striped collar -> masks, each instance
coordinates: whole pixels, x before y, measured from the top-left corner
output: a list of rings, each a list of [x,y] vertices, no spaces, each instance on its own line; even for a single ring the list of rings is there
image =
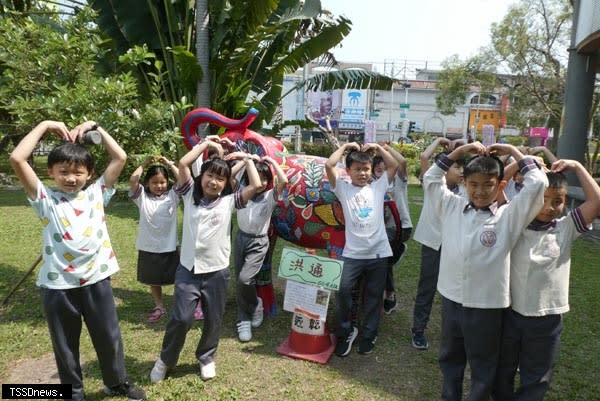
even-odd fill
[[[497,201],[494,201],[493,203],[485,207],[479,209],[474,206],[472,202],[468,203],[463,210],[463,214],[470,210],[472,209],[476,211],[487,211],[491,213],[493,215],[495,215],[499,207]]]
[[[556,219],[551,221],[552,222],[542,222],[536,219],[534,219],[527,227],[527,229],[535,231],[546,231],[556,226]]]

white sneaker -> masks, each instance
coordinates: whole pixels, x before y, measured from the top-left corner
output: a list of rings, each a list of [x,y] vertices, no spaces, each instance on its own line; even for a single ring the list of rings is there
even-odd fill
[[[214,378],[216,375],[216,366],[214,361],[206,365],[200,365],[200,373],[202,380],[208,380]]]
[[[237,323],[237,328],[239,340],[242,342],[247,342],[251,340],[252,338],[251,326],[251,322],[249,321],[241,321]]]
[[[263,302],[261,297],[257,297],[258,299],[258,303],[254,312],[253,312],[251,324],[252,324],[252,327],[256,328],[260,326],[262,324],[263,320],[264,313]]]
[[[167,368],[166,364],[159,358],[155,363],[150,373],[150,379],[152,383],[157,383],[163,380],[164,380],[165,376],[166,376]]]

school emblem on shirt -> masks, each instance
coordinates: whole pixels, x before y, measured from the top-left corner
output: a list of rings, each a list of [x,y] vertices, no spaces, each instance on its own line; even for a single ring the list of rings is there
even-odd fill
[[[480,236],[480,241],[482,245],[486,247],[490,247],[494,246],[497,240],[495,231],[484,231]]]
[[[210,225],[214,227],[218,226],[220,224],[220,220],[218,216],[212,216],[210,220]]]

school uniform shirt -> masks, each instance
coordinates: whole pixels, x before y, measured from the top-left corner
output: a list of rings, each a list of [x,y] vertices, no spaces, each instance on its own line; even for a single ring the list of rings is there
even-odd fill
[[[27,198],[43,225],[42,237],[43,245],[42,253],[43,261],[36,283],[37,286],[51,289],[70,289],[90,285],[105,279],[120,270],[108,234],[104,209],[115,192],[114,188],[106,188],[103,176],[83,190],[72,194],[54,190],[38,182],[36,199]]]
[[[179,202],[179,197],[172,188],[160,196],[155,196],[146,192],[142,185],[139,185],[135,193],[129,192],[129,198],[139,207],[139,217],[138,232],[136,240],[136,248],[142,251],[156,253],[163,253],[175,251],[177,246],[177,209]]]
[[[277,193],[274,189],[270,189],[249,200],[244,208],[239,210],[237,213],[237,223],[240,230],[248,234],[257,235],[266,235],[270,224],[272,213],[277,201]]]
[[[431,202],[429,202],[429,197],[424,194],[423,204],[417,226],[413,235],[414,240],[434,250],[439,250],[441,245],[441,234],[440,230],[441,222],[439,221],[435,212],[432,208]],[[456,185],[449,188],[452,192],[466,199],[469,199],[463,185]]]
[[[511,200],[519,193],[523,186],[523,184],[515,181],[511,178],[508,182],[506,187],[504,190],[505,195],[506,199],[510,201]]]
[[[411,218],[409,213],[408,202],[408,187],[406,176],[400,176],[397,174],[388,189],[388,195],[395,202],[400,218],[402,229],[413,227]],[[395,227],[392,221],[386,218],[386,227]]]
[[[494,202],[489,208],[478,210],[471,206],[469,201],[451,192],[445,185],[445,173],[452,163],[448,157],[441,157],[426,172],[423,179],[425,195],[431,198],[431,208],[441,223],[441,238],[442,242],[438,283],[438,291],[445,297],[466,307],[479,308],[504,308],[510,305],[510,252],[519,238],[518,234],[533,220],[543,205],[543,195],[548,182],[545,174],[540,170],[532,159],[527,158],[520,162],[521,170],[525,175],[524,187],[519,195],[510,202],[499,207]]]
[[[582,233],[591,230],[591,225],[586,227],[580,208],[575,208],[567,215],[545,225],[531,223],[522,233],[511,254],[511,275],[510,280],[512,303],[512,309],[524,316],[541,316],[566,313],[569,309],[568,300],[571,246],[573,241]]]
[[[180,264],[195,274],[208,273],[220,270],[228,267],[231,248],[231,218],[234,210],[243,208],[241,190],[228,195],[219,197],[208,204],[194,205],[193,194],[194,181],[191,179],[180,187],[174,186],[175,190],[182,198],[184,208],[182,238],[180,254]]]
[[[345,222],[345,244],[342,254],[345,257],[356,259],[372,259],[392,256],[392,252],[385,229],[383,208],[384,200],[389,183],[386,171],[380,178],[362,187],[356,186],[349,182],[338,177],[335,188],[333,190],[341,204],[343,210]]]

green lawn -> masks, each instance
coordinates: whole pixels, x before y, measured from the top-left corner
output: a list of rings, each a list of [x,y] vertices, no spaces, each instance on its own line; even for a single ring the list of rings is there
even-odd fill
[[[439,299],[434,305],[428,336],[431,349],[420,353],[409,345],[412,308],[419,268],[419,245],[410,239],[408,254],[396,268],[395,275],[401,309],[393,314],[382,318],[379,337],[374,354],[362,356],[354,352],[347,358],[332,357],[326,366],[282,357],[274,351],[290,332],[291,314],[282,310],[282,282],[276,279],[279,313],[273,317],[267,318],[261,328],[255,330],[251,343],[239,344],[235,327],[235,302],[232,290],[229,297],[223,333],[217,357],[217,378],[205,383],[200,380],[194,354],[199,336],[197,325],[191,330],[179,363],[168,380],[156,385],[149,384],[148,374],[159,352],[166,320],[152,326],[144,321],[151,306],[149,290],[136,281],[136,252],[134,246],[137,223],[137,209],[121,195],[108,207],[108,225],[122,270],[113,277],[113,284],[126,351],[126,362],[130,377],[145,387],[151,400],[378,400],[404,400],[425,401],[439,399],[441,380],[437,359],[439,340]],[[571,311],[565,315],[565,332],[552,386],[546,399],[552,401],[594,400],[600,393],[600,300],[599,244],[581,238],[574,244],[571,287]],[[25,362],[52,353],[33,273],[28,278],[6,305],[0,308],[0,382],[5,383],[14,371]],[[0,190],[0,295],[2,299],[37,258],[40,247],[40,224],[27,203],[22,190]],[[93,348],[84,329],[81,347],[87,400],[103,399],[101,378]],[[421,189],[411,184],[409,196],[415,225],[420,211]],[[172,304],[172,288],[167,288],[166,302],[168,306]],[[276,266],[279,256],[278,251],[274,258]],[[279,250],[284,242],[278,241]]]

